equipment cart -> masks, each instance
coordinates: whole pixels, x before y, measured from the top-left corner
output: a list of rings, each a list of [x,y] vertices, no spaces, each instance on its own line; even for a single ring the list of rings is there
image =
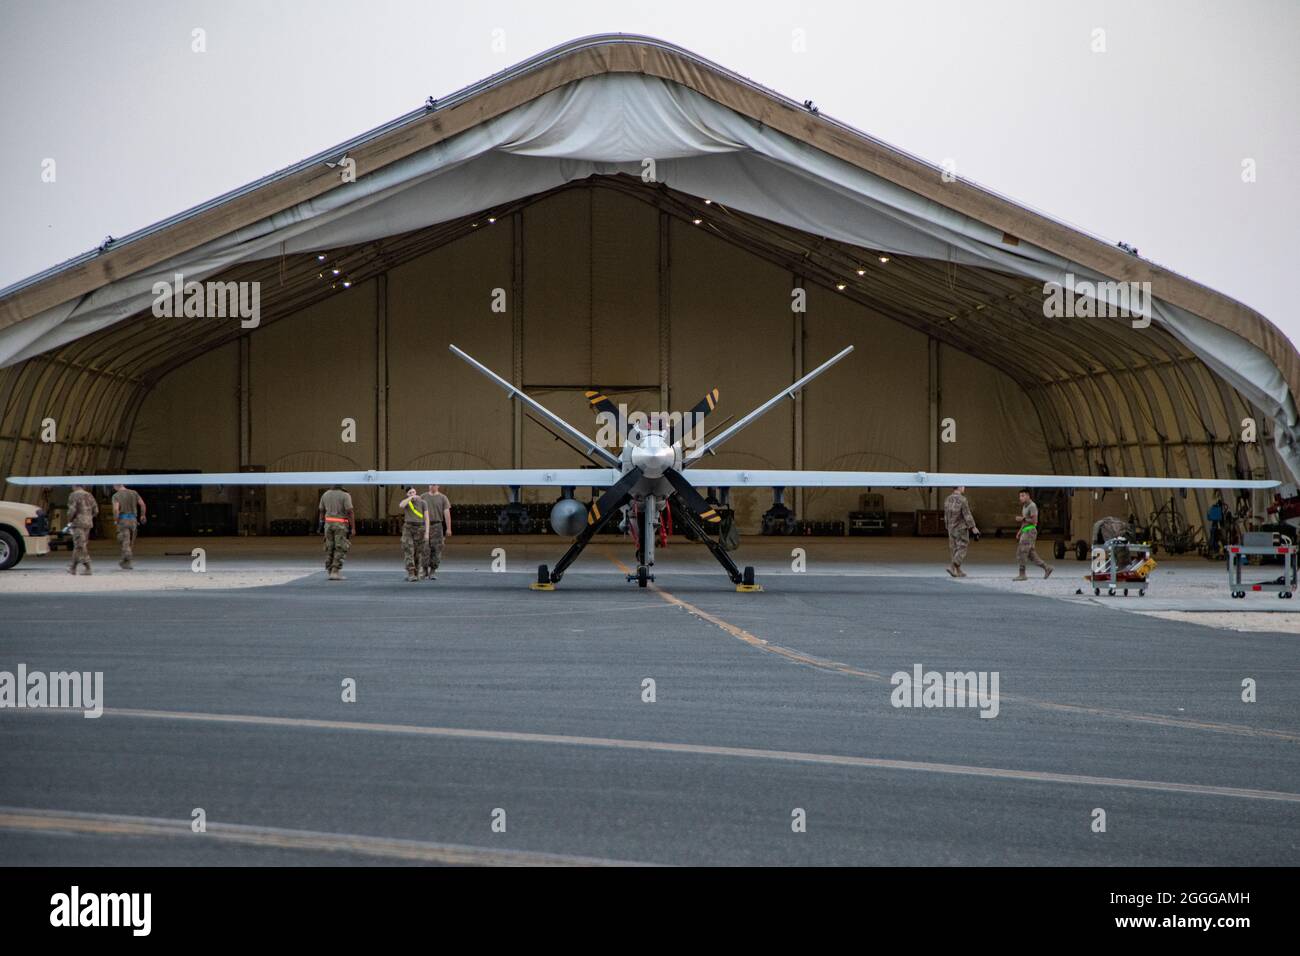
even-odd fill
[[[1291,599],[1297,589],[1297,551],[1291,538],[1276,532],[1245,532],[1241,544],[1228,546],[1225,550],[1230,593],[1233,598],[1244,598],[1248,590],[1262,592],[1275,591],[1280,599]],[[1251,555],[1280,558],[1283,566],[1283,573],[1278,579],[1252,583],[1243,583],[1241,579],[1243,569]]]
[[[1094,595],[1100,595],[1102,586],[1107,588],[1108,595],[1115,596],[1118,588],[1122,590],[1127,597],[1130,589],[1136,589],[1139,596],[1144,596],[1149,586],[1149,574],[1156,566],[1150,544],[1131,542],[1124,536],[1107,540],[1103,545],[1092,548],[1092,572],[1084,578],[1094,587]]]

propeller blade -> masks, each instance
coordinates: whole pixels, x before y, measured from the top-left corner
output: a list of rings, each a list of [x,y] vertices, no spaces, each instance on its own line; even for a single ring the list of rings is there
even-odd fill
[[[626,444],[631,424],[625,418],[621,418],[619,408],[602,392],[595,390],[589,390],[584,393],[596,416],[609,415],[615,423],[618,430],[618,441],[620,446]]]
[[[584,394],[595,412],[608,414],[614,416],[616,421],[619,413],[616,405],[607,397],[601,392],[594,390],[588,390]]]
[[[719,389],[715,387],[708,392],[687,414],[689,418],[684,418],[683,423],[689,423],[691,427],[684,430],[683,434],[677,434],[677,424],[673,425],[673,433],[670,439],[670,444],[675,444],[691,431],[700,425],[707,414],[715,409],[719,400]]]
[[[594,524],[611,511],[624,505],[631,489],[643,475],[642,470],[638,467],[633,467],[618,480],[614,485],[607,489],[591,507],[588,514],[588,525]]]
[[[675,469],[669,468],[665,473],[665,477],[669,480],[681,500],[702,520],[711,524],[721,524],[721,516],[717,512],[684,476]]]

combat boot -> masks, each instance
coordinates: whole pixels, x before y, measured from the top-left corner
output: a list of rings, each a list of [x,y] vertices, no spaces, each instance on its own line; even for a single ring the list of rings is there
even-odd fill
[[[1044,567],[1044,579],[1049,578],[1053,572],[1054,567],[1049,565]]]
[[[960,572],[955,565],[950,565],[945,568],[945,570],[950,576],[955,578],[959,576]]]
[[[967,573],[962,570],[960,566],[956,566],[956,577],[968,577]]]
[[[406,582],[416,582],[419,580],[416,574],[413,572],[408,571],[406,578]]]
[[[1018,576],[1012,579],[1014,581],[1024,581],[1028,580],[1024,570],[1025,569],[1021,568]]]
[[[92,568],[88,563],[85,567],[84,574],[86,576],[92,575]]]
[[[331,581],[335,581],[341,579],[338,571],[334,569],[330,569],[328,572],[327,579]]]

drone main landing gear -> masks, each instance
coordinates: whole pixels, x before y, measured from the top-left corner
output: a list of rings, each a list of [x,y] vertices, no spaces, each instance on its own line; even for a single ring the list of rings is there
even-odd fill
[[[556,588],[551,581],[549,569],[547,565],[543,564],[538,566],[538,580],[530,584],[530,589],[544,591],[552,591]]]
[[[597,520],[586,527],[561,558],[552,571],[546,564],[539,565],[537,580],[529,585],[532,590],[553,591],[567,569],[579,555],[595,535],[615,516],[619,514],[620,505],[610,508]]]
[[[730,555],[715,538],[706,532],[696,515],[688,509],[682,509],[679,517],[695,536],[698,540],[702,541],[727,574],[738,592],[747,593],[761,591],[763,587],[755,583],[755,574],[753,566],[746,566],[743,571],[735,564]]]

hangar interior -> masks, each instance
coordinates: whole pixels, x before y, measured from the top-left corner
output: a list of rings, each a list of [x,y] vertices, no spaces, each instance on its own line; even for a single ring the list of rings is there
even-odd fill
[[[1022,218],[1016,231],[918,196],[933,228],[921,226],[917,208],[881,210],[882,198],[843,206],[843,221],[812,229],[838,214],[783,207],[813,174],[760,142],[679,152],[646,182],[642,140],[598,149],[552,116],[539,143],[515,128],[480,146],[474,183],[496,176],[494,188],[458,189],[475,165],[460,155],[362,191],[369,148],[392,150],[421,118],[410,117],[353,145],[361,178],[344,186],[309,160],[294,193],[281,177],[141,238],[135,245],[164,240],[141,269],[82,263],[77,296],[33,294],[67,279],[57,273],[0,297],[0,358],[0,474],[581,466],[587,462],[447,351],[454,342],[584,431],[596,431],[583,391],[594,386],[631,409],[683,411],[716,386],[722,394],[708,430],[743,414],[848,344],[855,355],[719,449],[713,467],[1270,477],[1289,481],[1294,351],[1280,334],[1236,334],[1259,375],[1200,333],[1228,327],[1181,311],[1201,300],[1172,284],[1188,282],[1113,249],[1086,263],[1040,240],[1034,215],[996,198]],[[659,88],[589,86],[628,75],[690,96],[728,105],[729,137],[806,135],[796,144],[817,149],[821,119],[805,110],[788,132],[778,133],[788,102],[740,112],[731,74],[700,76],[699,61],[657,46],[623,63],[609,42],[577,47],[464,94],[429,145],[417,140],[373,174],[379,178],[562,93],[558,116],[589,113],[575,86],[627,121]],[[1126,279],[1153,277],[1164,308],[1147,329],[1125,318],[1047,318],[1043,279],[1065,268]],[[148,288],[183,267],[187,278],[259,283],[262,313],[256,329],[227,318],[157,318]],[[867,490],[884,493],[889,512],[939,507],[938,490],[880,488],[795,490],[786,498],[802,519],[842,520]],[[1073,536],[1104,514],[1147,516],[1171,501],[1163,491],[1075,495]],[[319,489],[272,486],[266,490],[265,518],[313,517]],[[972,508],[985,528],[1012,523],[1013,490],[971,489]],[[772,500],[770,489],[736,489],[733,499],[741,529],[752,533]],[[373,487],[355,494],[359,518],[389,515],[401,492]],[[1199,523],[1214,494],[1195,490],[1171,504]],[[503,502],[503,488],[451,488],[453,502]],[[207,215],[207,244],[178,245],[178,231]],[[748,165],[763,145],[774,171],[767,180]],[[997,258],[975,245],[975,225],[1001,245]],[[483,104],[518,80],[530,83],[490,110]],[[860,137],[855,147],[900,163],[883,145]],[[40,490],[5,485],[4,498],[33,501]],[[251,196],[268,216],[229,211]],[[206,489],[207,498],[237,503],[235,489]],[[1257,441],[1241,441],[1242,420],[1258,421]],[[551,501],[554,490],[524,489],[524,501]],[[843,198],[817,180],[828,210]]]

